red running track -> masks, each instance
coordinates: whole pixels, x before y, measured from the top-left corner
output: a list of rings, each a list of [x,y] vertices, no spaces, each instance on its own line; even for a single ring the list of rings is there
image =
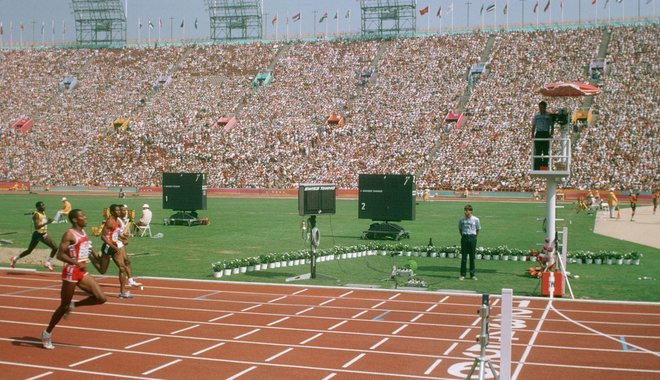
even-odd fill
[[[59,275],[35,271],[0,270],[0,371],[2,379],[78,379],[101,378],[158,379],[359,379],[464,379],[481,348],[475,340],[482,324],[477,312],[481,301],[480,295],[432,292],[282,285],[160,279],[143,279],[146,289],[136,292],[133,300],[118,299],[116,278],[97,277],[108,296],[108,302],[100,306],[78,308],[52,332],[55,351],[41,348],[40,336],[59,300]],[[660,303],[625,303],[554,300],[551,308],[548,299],[514,297],[512,365],[511,372],[516,379],[660,379]],[[491,297],[490,343],[486,354],[499,372],[500,297]]]

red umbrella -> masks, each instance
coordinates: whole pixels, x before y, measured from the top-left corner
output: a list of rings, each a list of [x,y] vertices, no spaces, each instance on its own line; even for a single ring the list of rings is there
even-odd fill
[[[601,90],[597,87],[589,84],[577,82],[560,82],[548,84],[539,91],[542,95],[552,97],[572,97],[585,96],[598,95]]]

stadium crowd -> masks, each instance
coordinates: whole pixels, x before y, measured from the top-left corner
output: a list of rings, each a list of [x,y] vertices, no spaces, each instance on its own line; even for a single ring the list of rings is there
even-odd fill
[[[420,189],[529,190],[541,187],[541,181],[529,177],[530,125],[542,85],[558,81],[588,81],[588,63],[597,56],[606,28],[582,28],[575,30],[554,30],[442,35],[388,39],[172,46],[154,48],[34,50],[0,51],[0,137],[3,141],[0,180],[28,181],[39,186],[159,186],[162,171],[207,172],[210,188],[290,188],[301,182],[331,182],[342,188],[357,188],[358,173],[416,173]],[[603,187],[648,190],[658,186],[656,176],[659,152],[657,117],[658,26],[654,25],[612,27],[605,73],[601,80],[603,93],[595,98],[593,109],[600,113],[597,122],[575,134],[572,175],[562,186],[578,188]],[[486,71],[471,89],[465,110],[467,121],[463,128],[442,128],[444,115],[455,110],[468,88],[467,71],[480,60],[489,39],[494,39]],[[550,99],[550,108],[577,109],[582,98]],[[29,132],[20,133],[7,127],[26,115],[36,122]],[[79,85],[72,91],[62,91],[58,84],[68,74],[76,75]],[[253,88],[252,79],[260,72],[272,71],[273,82]],[[229,130],[215,124],[223,116],[235,116],[239,123]],[[127,116],[131,121],[128,130],[111,128],[114,119]],[[331,114],[345,115],[346,125],[327,125],[326,120]],[[156,83],[159,75],[171,76],[169,83]]]

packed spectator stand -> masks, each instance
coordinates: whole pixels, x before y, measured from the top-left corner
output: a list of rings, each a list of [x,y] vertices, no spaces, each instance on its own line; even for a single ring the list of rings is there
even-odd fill
[[[530,122],[542,97],[537,90],[555,80],[588,82],[588,64],[596,56],[606,31],[612,32],[606,58],[607,68],[599,83],[603,91],[590,106],[599,111],[598,121],[575,132],[572,174],[562,187],[585,189],[590,187],[650,190],[657,188],[658,158],[660,154],[658,114],[659,23],[642,25],[486,33],[445,34],[377,40],[345,39],[326,41],[259,42],[236,44],[163,46],[158,48],[0,50],[0,130],[2,163],[0,181],[25,181],[38,186],[97,186],[126,187],[159,186],[162,171],[206,172],[211,188],[291,188],[302,182],[333,182],[340,188],[357,188],[358,173],[417,173],[419,188],[484,191],[526,191],[542,187],[542,181],[529,176]],[[448,112],[455,112],[463,97],[466,122],[461,128],[449,128],[442,123]],[[487,68],[466,95],[468,70],[486,54]],[[582,98],[550,99],[550,108],[579,109]],[[7,127],[26,116],[35,122],[25,134]],[[273,72],[271,84],[253,87],[252,79],[260,72]],[[71,74],[78,78],[74,91],[62,91],[58,83]],[[217,119],[232,116],[238,121],[233,129],[218,128]],[[130,118],[129,128],[121,131],[110,127],[118,117]],[[326,124],[329,114],[345,116],[344,126]],[[168,84],[156,85],[158,77],[165,74],[172,77]],[[495,39],[490,51],[486,48],[488,39]]]

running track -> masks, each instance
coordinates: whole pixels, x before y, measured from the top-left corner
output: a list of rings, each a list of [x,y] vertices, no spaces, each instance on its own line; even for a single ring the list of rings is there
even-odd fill
[[[59,275],[35,271],[0,270],[0,376],[4,379],[86,379],[91,378],[168,379],[408,379],[464,379],[480,349],[475,340],[480,328],[479,308],[481,296],[466,294],[302,286],[289,286],[188,280],[144,279],[146,289],[135,292],[136,299],[118,300],[116,278],[97,277],[109,297],[105,305],[77,309],[53,331],[53,339],[56,349],[52,351],[41,348],[40,335],[59,301]],[[514,297],[512,367],[513,379],[660,379],[660,304],[641,304],[554,300],[552,309],[547,299]],[[487,353],[499,369],[499,297],[491,297],[490,342]]]

